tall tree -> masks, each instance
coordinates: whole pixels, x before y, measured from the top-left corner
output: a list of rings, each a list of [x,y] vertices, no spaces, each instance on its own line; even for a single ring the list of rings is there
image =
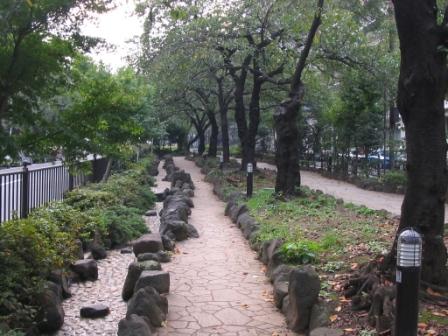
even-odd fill
[[[448,285],[447,258],[447,249],[443,242],[444,228],[444,206],[448,179],[446,161],[447,144],[446,140],[444,103],[447,85],[448,6],[445,7],[442,16],[436,0],[394,0],[395,14],[400,43],[401,59],[398,93],[398,108],[405,126],[406,138],[408,184],[403,204],[399,230],[410,227],[420,231],[424,236],[422,276],[425,282]]]
[[[312,46],[314,38],[321,23],[324,0],[317,0],[317,8],[313,19],[303,48],[301,51],[300,56],[296,65],[289,92],[289,97],[281,103],[274,114],[275,128],[277,136],[276,159],[277,171],[275,191],[286,195],[291,195],[295,193],[296,187],[300,185],[299,158],[299,137],[297,123],[297,119],[304,94],[304,85],[302,81],[302,75],[307,63],[306,62]]]
[[[19,126],[33,121],[41,100],[52,96],[55,88],[60,84],[62,72],[70,59],[79,50],[86,50],[99,40],[80,35],[80,25],[88,17],[91,11],[101,12],[106,10],[112,0],[44,0],[40,1],[30,0],[26,1],[2,0],[0,5],[0,132],[6,127]],[[1,141],[0,156],[4,151],[5,141]]]

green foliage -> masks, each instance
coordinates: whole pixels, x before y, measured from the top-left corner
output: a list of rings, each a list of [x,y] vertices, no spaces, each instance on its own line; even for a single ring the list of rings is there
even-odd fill
[[[390,188],[405,187],[407,184],[407,176],[405,172],[404,171],[394,170],[390,170],[392,171],[388,171],[381,177],[380,181],[384,183],[387,186],[392,187]]]
[[[112,247],[136,238],[148,231],[141,214],[154,203],[154,196],[150,190],[152,179],[147,177],[147,170],[152,160],[145,159],[121,174],[115,174],[108,182],[88,186],[68,193],[64,202],[56,202],[34,210],[27,219],[16,219],[3,223],[0,227],[0,294],[0,325],[5,324],[11,328],[21,328],[31,324],[36,313],[35,299],[43,287],[45,280],[53,269],[65,269],[76,257],[78,246],[76,242],[79,239],[86,242],[96,239],[110,240]]]
[[[119,203],[119,198],[118,194],[113,194],[113,193],[101,190],[96,190],[97,186],[92,187],[74,189],[73,191],[68,192],[65,198],[65,203],[81,211],[89,210],[93,208],[104,208],[110,206],[115,205]]]
[[[322,251],[322,247],[316,242],[304,239],[299,241],[286,243],[281,246],[280,251],[282,255],[283,260],[288,263],[299,264],[308,264],[316,262],[318,258],[318,252]]]
[[[0,275],[0,323],[3,322],[13,328],[28,325],[32,322],[36,312],[33,300],[42,288],[45,279],[51,270],[63,267],[67,261],[72,260],[75,249],[74,238],[74,230],[62,230],[56,222],[44,219],[39,221],[31,217],[27,219],[14,220],[3,223],[0,227],[0,267],[2,271]]]
[[[237,145],[232,145],[234,146],[230,146],[229,151],[230,151],[230,155],[233,156],[237,157],[241,156],[242,153],[241,146]]]
[[[0,133],[4,133],[4,128],[13,126],[22,128],[35,125],[43,116],[46,112],[43,102],[53,96],[58,87],[67,83],[63,73],[67,65],[79,50],[88,50],[94,45],[98,43],[98,39],[90,38],[80,34],[80,27],[85,19],[89,17],[92,12],[105,12],[111,0],[88,1],[82,0],[31,0],[27,1],[1,0],[0,5],[0,115],[2,122]],[[0,155],[1,159],[6,154],[14,155],[19,150],[17,141],[10,141],[23,134],[8,135],[9,141],[2,141],[0,147]],[[29,138],[26,142],[28,146],[33,146],[33,139]]]
[[[15,330],[3,331],[0,329],[0,336],[25,336],[25,333],[24,333],[20,331]]]
[[[112,246],[118,246],[138,237],[148,232],[148,228],[145,223],[141,215],[141,211],[138,209],[119,205],[121,206],[116,206],[106,209],[103,215],[106,223],[107,223],[108,239],[110,239]]]
[[[337,271],[341,270],[344,265],[344,261],[330,261],[326,263],[320,268],[325,272],[334,273]]]

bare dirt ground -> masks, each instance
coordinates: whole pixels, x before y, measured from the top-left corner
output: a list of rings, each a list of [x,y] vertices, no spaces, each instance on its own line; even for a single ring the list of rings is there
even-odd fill
[[[201,238],[188,240],[177,244],[178,250],[172,262],[163,265],[164,270],[170,271],[171,281],[171,290],[168,296],[169,310],[167,326],[158,330],[157,335],[209,335],[244,336],[255,335],[277,336],[296,335],[286,328],[283,315],[275,308],[271,298],[272,287],[262,269],[262,265],[256,258],[256,254],[250,249],[238,228],[224,215],[224,204],[213,194],[211,185],[203,181],[203,176],[193,162],[180,158],[175,158],[175,165],[191,174],[195,187],[194,205],[190,221],[199,231]],[[160,168],[157,180],[158,188],[165,186],[161,180],[165,174]]]

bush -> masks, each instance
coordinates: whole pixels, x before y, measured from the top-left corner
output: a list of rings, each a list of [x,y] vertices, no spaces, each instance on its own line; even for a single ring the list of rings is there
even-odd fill
[[[65,202],[57,202],[51,203],[45,207],[36,209],[31,213],[30,218],[44,225],[47,223],[53,223],[53,225],[57,225],[62,232],[70,232],[74,239],[79,239],[85,243],[93,239],[96,233],[104,237],[107,233],[107,224],[103,218],[101,208],[97,207],[97,206],[89,208],[85,206],[86,203],[81,200],[79,203],[74,203],[71,205]],[[83,193],[88,199],[92,200],[92,196],[87,193]]]
[[[75,231],[69,230],[65,231],[61,230],[57,222],[50,220],[38,220],[31,217],[27,219],[14,220],[6,222],[0,227],[0,267],[1,271],[0,276],[0,323],[4,322],[12,328],[28,325],[33,321],[36,311],[33,300],[42,288],[44,282],[51,270],[64,267],[68,261],[72,260],[76,250],[75,239]]]
[[[387,172],[381,177],[381,181],[385,184],[384,185],[390,188],[396,189],[398,187],[405,187],[407,184],[407,177],[405,172],[403,171],[396,170],[392,170]]]
[[[88,210],[94,208],[101,208],[101,209],[118,204],[120,201],[118,197],[119,194],[113,194],[113,193],[101,190],[97,187],[91,186],[90,187],[74,189],[73,191],[68,192],[65,198],[65,203],[81,211]]]
[[[126,207],[121,205],[115,206],[108,209],[104,212],[104,218],[107,223],[108,239],[110,239],[112,246],[120,245],[139,237],[143,234],[148,232],[148,229],[141,215],[139,209]]]
[[[148,177],[147,170],[148,161],[143,161],[137,165],[133,165],[132,169],[112,176],[108,182],[88,186],[67,193],[64,202],[55,202],[33,211],[27,219],[16,219],[3,223],[0,227],[0,333],[3,326],[12,329],[23,329],[31,325],[37,312],[35,299],[42,289],[46,279],[52,270],[65,268],[76,259],[78,248],[76,241],[80,239],[85,243],[99,237],[110,240],[112,245],[122,244],[148,231],[141,214],[154,204],[155,198],[150,189],[153,179]],[[20,335],[13,331],[6,335]]]
[[[237,157],[241,156],[242,152],[240,145],[233,145],[229,147],[230,154],[231,156],[235,156]]]

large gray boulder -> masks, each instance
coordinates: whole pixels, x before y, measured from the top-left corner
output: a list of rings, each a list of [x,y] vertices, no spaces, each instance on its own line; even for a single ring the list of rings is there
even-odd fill
[[[118,330],[117,336],[152,336],[151,331],[149,326],[150,322],[142,316],[135,315],[131,315],[119,321]]]
[[[137,259],[139,262],[143,261],[152,260],[156,261],[160,261],[160,259],[158,253],[142,253],[138,255],[137,254]]]
[[[169,252],[163,251],[159,251],[157,254],[158,257],[160,262],[163,263],[167,263],[171,261],[171,254]]]
[[[141,237],[133,242],[133,249],[134,253],[136,256],[142,253],[155,253],[161,250],[163,250],[163,245],[162,240],[160,234],[156,233],[151,233],[153,234],[146,234]]]
[[[130,264],[128,268],[128,272],[123,286],[122,293],[122,297],[124,301],[129,300],[132,296],[134,292],[134,288],[139,278],[143,271],[161,270],[161,266],[159,262],[154,260],[146,260],[144,261],[134,262]]]
[[[237,224],[241,229],[245,238],[245,239],[249,239],[250,235],[254,232],[258,230],[259,230],[259,224],[252,218],[248,212],[245,212],[239,216],[237,220]]]
[[[169,196],[165,199],[163,205],[165,209],[166,206],[167,208],[170,203],[175,202],[182,203],[186,205],[190,208],[194,208],[194,204],[191,198],[188,197],[184,195],[178,194],[174,194],[176,195],[171,195]]]
[[[188,221],[188,216],[190,215],[191,211],[191,210],[188,206],[183,203],[179,202],[171,202],[168,206],[163,208],[163,209],[160,213],[160,217],[164,220],[177,220]]]
[[[132,262],[128,267],[128,272],[123,286],[122,293],[122,297],[124,301],[125,301],[129,300],[132,296],[134,292],[134,288],[136,283],[140,276],[143,270],[140,266],[138,262]]]
[[[291,271],[295,269],[294,267],[289,265],[283,264],[281,264],[271,272],[270,276],[270,280],[273,282],[280,281],[289,281],[289,278]]]
[[[311,330],[321,327],[327,327],[330,323],[330,317],[333,312],[335,308],[335,303],[328,303],[320,299],[316,304],[313,305],[311,312],[309,328]]]
[[[134,289],[134,293],[140,289],[149,286],[154,288],[160,293],[168,293],[170,288],[170,276],[168,272],[162,271],[143,271],[137,281]]]
[[[289,304],[288,311],[286,315],[287,324],[290,329],[296,332],[304,332],[308,330],[309,326],[312,307],[317,302],[320,289],[320,283],[319,276],[311,266],[307,266],[295,269],[290,273],[288,293],[289,295]]]
[[[289,284],[287,281],[276,281],[273,286],[274,288],[273,293],[275,306],[279,309],[281,309],[282,308],[283,300],[286,296],[288,294],[288,290]]]
[[[43,291],[37,298],[38,305],[39,309],[36,317],[37,325],[38,330],[42,333],[53,333],[59,330],[63,326],[65,316],[61,300],[62,296],[61,289],[58,284],[48,281]]]
[[[185,172],[184,170],[174,172],[171,176],[171,182],[172,182],[171,186],[173,187],[178,183],[180,188],[184,183],[188,183],[189,185],[193,185],[192,179],[190,174]]]
[[[186,223],[187,228],[188,236],[192,238],[199,238],[199,234],[197,230],[192,224],[188,223]]]
[[[283,240],[279,239],[274,239],[263,242],[263,243],[260,250],[260,260],[263,264],[267,265],[272,257],[272,256],[276,250],[277,251],[283,243]]]
[[[180,241],[185,240],[189,238],[189,229],[186,222],[181,220],[162,220],[159,227],[160,234],[168,236],[169,238],[173,238],[177,241]]]
[[[154,288],[148,286],[138,290],[131,299],[128,304],[127,317],[133,316],[133,314],[145,317],[149,320],[151,325],[155,327],[161,327],[166,318],[168,311],[168,302],[166,298],[161,296]]]
[[[170,251],[174,251],[175,247],[175,241],[171,239],[171,238],[166,235],[162,235],[162,239],[163,245],[165,250]]]
[[[101,245],[97,243],[93,243],[90,248],[91,251],[91,255],[95,260],[99,260],[107,258],[107,252],[105,248]]]
[[[230,217],[233,223],[236,223],[239,216],[244,213],[249,211],[246,205],[245,204],[241,204],[232,208],[230,211]]]
[[[98,279],[98,269],[97,262],[94,260],[90,259],[87,259],[83,260],[79,260],[77,261],[73,264],[71,266],[72,271],[76,274],[81,281],[94,281]]]
[[[66,299],[72,296],[72,294],[69,287],[69,282],[67,277],[65,273],[61,270],[55,270],[50,273],[48,280],[58,285],[61,289],[62,296],[65,300]]]

